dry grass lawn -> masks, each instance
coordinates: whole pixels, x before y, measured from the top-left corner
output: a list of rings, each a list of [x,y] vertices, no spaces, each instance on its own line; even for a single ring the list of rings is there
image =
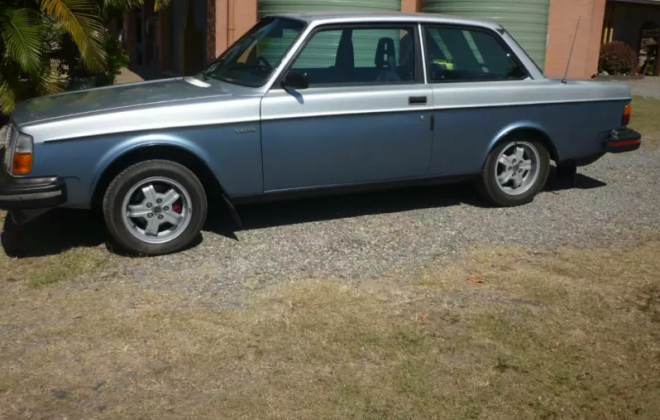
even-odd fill
[[[633,111],[631,121],[631,127],[644,135],[643,140],[645,144],[651,144],[656,145],[660,144],[660,139],[657,134],[660,133],[660,118],[657,117],[660,115],[660,100],[638,96],[633,97]]]
[[[355,287],[329,279],[313,279],[262,291],[246,309],[214,309],[197,301],[198,296],[139,289],[103,281],[102,273],[111,259],[105,250],[78,247],[53,256],[15,260],[0,253],[0,419],[516,419],[660,419],[660,239],[626,249],[565,250],[539,255],[515,248],[471,250],[455,263],[428,268],[412,281],[376,279]],[[659,132],[658,100],[636,98],[632,126],[646,135]]]
[[[578,419],[660,419],[660,241],[652,241],[627,249],[573,250],[537,255],[515,248],[499,250],[475,249],[453,264],[430,268],[410,282],[378,280],[354,287],[331,280],[317,279],[262,291],[246,309],[218,310],[195,304],[190,296],[113,286],[88,277],[92,264],[105,265],[101,250],[71,251],[51,265],[12,260],[12,279],[0,274],[0,418],[7,419],[422,419]],[[60,261],[69,268],[68,280],[36,289],[53,271],[61,273]],[[87,287],[64,288],[78,276]],[[0,256],[0,273],[6,273],[11,262]],[[84,263],[71,263],[81,257]]]

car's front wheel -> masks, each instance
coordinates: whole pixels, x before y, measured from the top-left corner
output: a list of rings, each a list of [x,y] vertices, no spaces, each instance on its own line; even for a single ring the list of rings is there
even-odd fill
[[[163,160],[151,160],[136,164],[123,171],[112,181],[105,194],[103,206],[104,215],[109,232],[118,244],[128,252],[139,255],[160,255],[179,251],[187,246],[199,235],[207,215],[207,198],[203,187],[198,178],[187,168],[174,162]]]
[[[493,203],[500,206],[516,206],[531,202],[534,198],[544,187],[548,177],[550,166],[550,157],[548,151],[543,144],[535,140],[519,139],[513,139],[503,142],[496,146],[489,155],[483,169],[481,178],[478,187],[484,197]]]

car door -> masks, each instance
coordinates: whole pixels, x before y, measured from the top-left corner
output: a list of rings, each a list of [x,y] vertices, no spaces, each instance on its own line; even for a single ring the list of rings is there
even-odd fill
[[[278,83],[262,99],[262,147],[265,192],[367,183],[421,177],[428,174],[432,143],[429,109],[432,105],[432,91],[423,79],[423,71],[419,55],[421,46],[417,24],[407,24],[323,26],[311,34],[282,76],[294,72],[307,75],[310,88],[297,90],[285,89]]]
[[[526,122],[538,120],[538,115],[544,112],[542,107],[515,106],[539,95],[533,92],[540,81],[532,80],[527,70],[503,40],[502,34],[486,28],[447,24],[423,25],[424,54],[427,71],[427,79],[433,91],[434,101],[433,118],[435,122],[434,142],[430,172],[435,177],[475,174],[480,172],[491,144],[498,134],[517,122]]]

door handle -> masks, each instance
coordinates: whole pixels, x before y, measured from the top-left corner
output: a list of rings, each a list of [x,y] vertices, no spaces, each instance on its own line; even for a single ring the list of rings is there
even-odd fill
[[[409,105],[420,105],[427,104],[427,97],[425,96],[412,96],[414,97],[409,97]]]

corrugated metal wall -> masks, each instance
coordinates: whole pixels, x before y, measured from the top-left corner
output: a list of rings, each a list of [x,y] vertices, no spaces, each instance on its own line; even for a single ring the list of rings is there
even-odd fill
[[[421,11],[428,13],[439,13],[486,20],[494,20],[503,26],[518,42],[538,65],[543,69],[545,65],[549,11],[550,0],[423,0]]]
[[[258,0],[258,19],[266,15],[276,13],[316,12],[331,11],[342,11],[346,12],[365,11],[401,11],[401,0]]]

